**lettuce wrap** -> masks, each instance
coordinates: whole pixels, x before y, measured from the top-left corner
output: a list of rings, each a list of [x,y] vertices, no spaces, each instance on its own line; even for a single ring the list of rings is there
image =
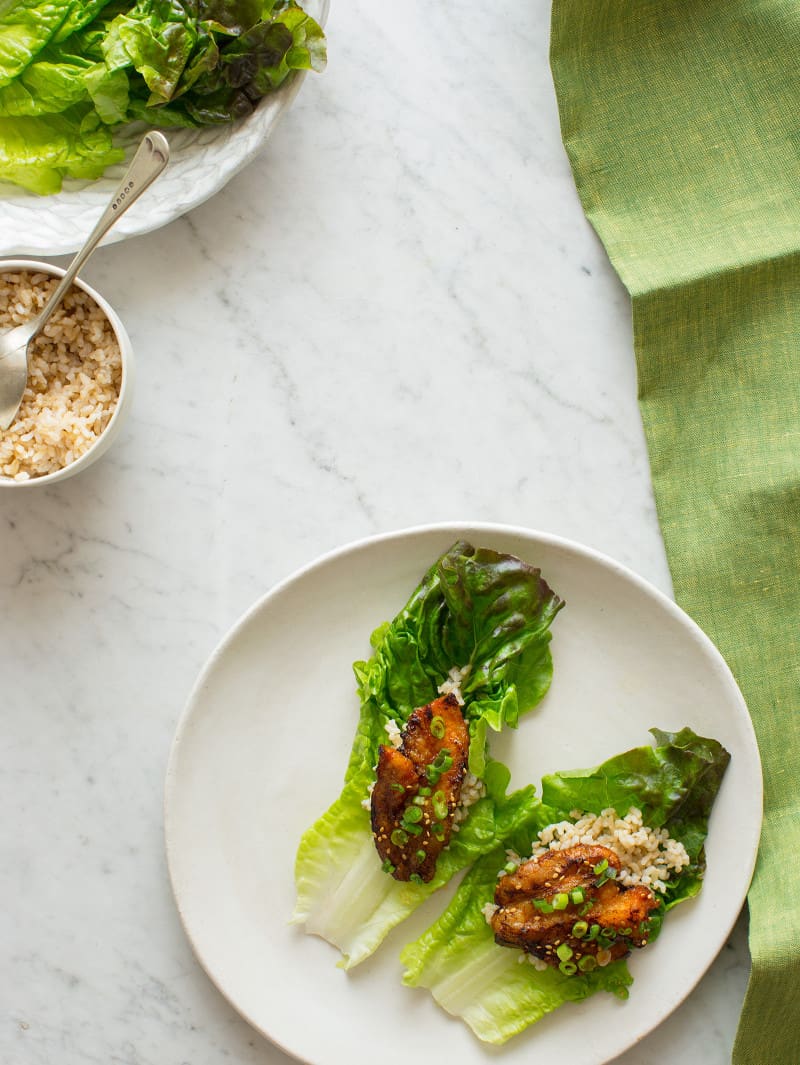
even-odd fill
[[[510,772],[487,755],[487,731],[517,726],[520,716],[541,701],[551,682],[550,625],[563,604],[534,567],[514,557],[458,542],[432,565],[396,619],[377,628],[370,638],[374,653],[368,661],[353,664],[362,708],[341,795],[301,838],[296,861],[297,902],[292,920],[340,948],[343,968],[350,968],[370,956],[390,930],[456,873],[530,825],[540,806],[531,786],[506,796]],[[399,882],[384,871],[373,840],[368,802],[380,745],[387,742],[387,723],[402,729],[414,709],[432,702],[453,668],[460,670],[464,717],[470,732],[469,771],[484,784],[486,794],[468,808],[448,848],[439,855],[434,878],[428,883]]]
[[[602,990],[626,999],[632,978],[624,959],[585,973],[566,975],[554,967],[540,971],[529,964],[520,964],[521,951],[498,945],[484,915],[484,906],[493,902],[497,876],[508,858],[500,845],[474,863],[446,910],[417,940],[407,945],[400,956],[405,968],[403,981],[407,986],[428,988],[441,1008],[464,1020],[481,1040],[500,1045],[568,1001],[579,1001]],[[705,868],[704,844],[708,829],[709,815],[731,755],[715,740],[698,737],[690,728],[674,734],[651,729],[657,746],[634,748],[592,769],[552,774],[543,779],[541,805],[529,808],[527,824],[509,838],[507,845],[522,856],[530,854],[540,828],[570,819],[574,810],[597,814],[612,807],[621,818],[636,806],[649,828],[664,828],[685,847],[690,863],[669,879],[658,908],[650,919],[650,942],[658,935],[665,914],[676,905],[699,893]]]

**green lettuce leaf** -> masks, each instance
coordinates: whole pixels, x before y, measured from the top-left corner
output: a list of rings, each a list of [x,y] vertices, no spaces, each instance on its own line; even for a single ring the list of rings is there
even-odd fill
[[[106,167],[123,159],[124,151],[113,147],[110,133],[93,112],[86,113],[78,107],[59,115],[17,118],[0,118],[0,181],[6,181],[43,195],[59,191],[64,177],[93,180],[101,175]]]
[[[0,87],[8,84],[30,64],[37,55],[55,35],[70,14],[75,5],[74,0],[0,0]]]
[[[439,1006],[464,1020],[481,1040],[500,1045],[567,1001],[578,1001],[603,989],[625,998],[632,980],[624,959],[588,973],[567,976],[553,968],[540,972],[528,964],[519,964],[520,951],[496,945],[482,908],[493,901],[497,874],[505,862],[504,850],[499,848],[479,860],[465,878],[443,915],[401,953],[405,985],[429,988]],[[569,819],[574,809],[597,814],[611,807],[622,817],[634,806],[641,809],[645,825],[665,828],[686,847],[691,864],[669,880],[662,904],[651,919],[651,942],[659,932],[666,911],[699,892],[705,867],[704,843],[708,829],[708,819],[730,756],[717,741],[697,736],[690,728],[674,734],[651,729],[658,746],[634,748],[591,769],[557,773],[543,778],[542,803],[528,824],[509,838],[512,848],[521,855],[529,854],[538,830],[546,825]]]
[[[441,1008],[465,1021],[479,1038],[494,1045],[503,1043],[566,1002],[583,1000],[601,989],[626,999],[632,979],[624,962],[618,962],[579,976],[567,977],[555,968],[539,972],[529,964],[519,964],[520,951],[497,946],[482,909],[493,898],[498,872],[506,862],[504,850],[499,848],[478,861],[464,878],[452,901],[439,918],[415,941],[404,948],[400,958],[405,967],[403,981],[406,986],[428,988]],[[539,810],[540,822],[521,838],[528,840],[549,821]]]
[[[322,936],[342,952],[341,968],[350,969],[372,954],[392,928],[405,919],[432,894],[482,854],[507,840],[533,821],[538,824],[539,803],[531,786],[499,799],[488,795],[469,808],[469,815],[438,860],[435,878],[427,884],[402,883],[383,872],[372,837],[369,812],[361,806],[365,790],[352,780],[329,810],[303,835],[297,854],[295,872],[298,896],[291,923],[303,924],[308,933]]]
[[[461,686],[471,738],[470,770],[480,777],[486,726],[499,732],[505,724],[516,728],[520,714],[534,708],[548,690],[552,677],[552,660],[549,650],[550,626],[563,603],[542,578],[539,570],[514,557],[458,542],[433,565],[396,620],[377,629],[370,638],[375,651],[371,659],[354,665],[362,702],[371,704],[381,726],[390,718],[403,725],[414,709],[436,698],[438,687],[454,666],[466,673]],[[374,763],[378,748],[368,751]]]
[[[667,828],[671,837],[683,843],[691,862],[679,875],[670,879],[665,896],[665,910],[697,894],[700,889],[705,868],[704,842],[707,834],[709,815],[731,756],[718,741],[701,737],[687,727],[674,734],[654,728],[651,732],[658,746],[635,748],[611,759],[592,769],[554,774],[543,778],[543,803],[553,811],[553,821],[566,819],[572,809],[597,813],[611,806],[623,817],[633,805],[642,811],[644,823],[654,828]],[[656,919],[653,928],[653,939],[660,922]]]
[[[552,673],[549,627],[563,603],[543,581],[540,571],[516,558],[458,542],[431,567],[398,616],[372,633],[373,657],[353,665],[362,706],[340,798],[302,837],[295,866],[298,898],[293,920],[340,947],[346,969],[367,958],[391,929],[452,876],[509,837],[539,809],[531,788],[506,796],[508,769],[485,756],[486,722],[496,729],[516,724],[520,713],[531,709],[547,691]],[[465,698],[464,715],[470,727],[470,770],[484,781],[488,795],[469,808],[450,845],[438,858],[435,878],[427,885],[401,884],[384,873],[372,838],[369,811],[364,808],[375,773],[379,746],[386,741],[389,720],[402,727],[414,709],[433,701],[452,667],[469,668],[462,689]]]
[[[323,70],[326,58],[324,31],[291,0],[7,0],[0,0],[0,118],[43,121],[5,124],[6,142],[1,179],[44,194],[60,190],[60,176],[99,176],[109,161],[119,157],[96,131],[100,124],[115,128],[138,120],[160,127],[188,127],[227,122],[251,114],[261,98],[278,87],[295,70]],[[49,147],[41,141],[51,129],[54,143]],[[97,150],[93,160],[83,151],[93,144]],[[67,160],[62,166],[49,163],[49,156]],[[92,114],[90,137],[83,122]],[[49,121],[60,114],[62,121]]]

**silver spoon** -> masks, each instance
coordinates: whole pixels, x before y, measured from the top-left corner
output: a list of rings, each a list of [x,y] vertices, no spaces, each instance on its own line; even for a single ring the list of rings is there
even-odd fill
[[[78,272],[113,225],[163,171],[169,159],[169,143],[160,132],[149,132],[143,139],[120,184],[82,249],[77,253],[58,286],[40,313],[28,321],[0,335],[0,430],[5,431],[14,421],[26,387],[28,374],[28,346],[41,331],[69,289]]]

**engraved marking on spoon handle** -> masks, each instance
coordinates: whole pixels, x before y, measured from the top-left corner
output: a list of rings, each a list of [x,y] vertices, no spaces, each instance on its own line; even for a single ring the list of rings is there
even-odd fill
[[[121,182],[84,245],[76,255],[54,293],[35,322],[35,333],[40,331],[58,305],[81,268],[113,225],[152,183],[165,168],[169,160],[169,145],[165,135],[153,130],[145,135]]]

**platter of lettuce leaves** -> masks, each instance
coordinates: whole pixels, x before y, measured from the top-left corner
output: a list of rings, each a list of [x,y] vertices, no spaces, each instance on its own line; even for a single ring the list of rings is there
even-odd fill
[[[260,150],[299,89],[304,73],[324,70],[327,48],[322,26],[327,12],[327,0],[217,0],[6,0],[0,9],[0,253],[54,254],[74,251],[85,239],[87,213],[99,213],[120,179],[126,161],[147,126],[165,130],[171,142],[171,164],[158,186],[114,228],[113,241],[161,226],[216,192]]]
[[[687,996],[720,951],[741,908],[753,869],[761,822],[761,768],[749,716],[733,678],[715,647],[672,601],[619,564],[569,541],[512,527],[462,524],[423,527],[361,541],[325,556],[278,585],[248,612],[217,649],[198,680],[175,735],[166,784],[166,837],[170,875],[181,919],[200,962],[222,993],[255,1028],[301,1060],[326,1065],[372,1062],[377,1048],[388,1063],[456,1057],[468,1062],[568,1060],[574,1065],[607,1062],[652,1030]],[[598,813],[609,806],[623,816],[632,808],[684,846],[690,860],[668,883],[646,948],[594,971],[573,973],[518,964],[523,953],[497,944],[484,914],[508,853],[529,854],[540,830],[581,810]],[[447,683],[457,668],[469,741],[469,773],[480,789],[428,878],[397,879],[376,852],[369,816],[378,749]]]

